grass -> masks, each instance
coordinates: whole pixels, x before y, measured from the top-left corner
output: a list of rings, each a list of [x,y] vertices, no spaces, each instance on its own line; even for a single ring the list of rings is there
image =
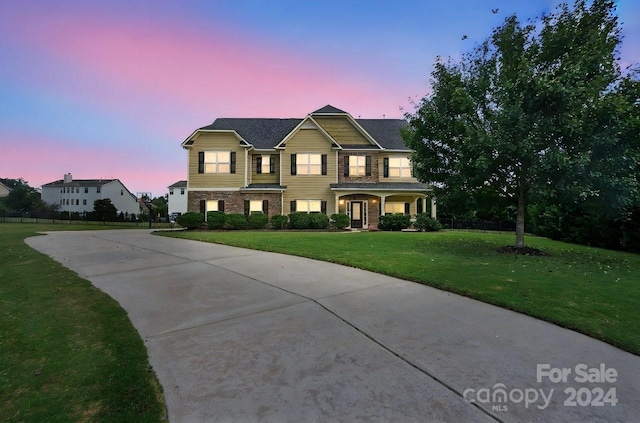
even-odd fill
[[[23,240],[39,231],[105,229],[103,225],[47,225],[0,223],[0,421],[59,422],[77,421],[124,422],[153,422],[166,421],[166,409],[161,388],[149,364],[145,347],[139,335],[118,303],[83,279],[46,256],[28,247]]]
[[[448,231],[433,233],[408,233],[368,232],[354,233],[266,231],[213,231],[209,232],[182,232],[160,233],[164,235],[301,256],[342,264],[417,282],[470,297],[529,315],[578,331],[640,356],[640,255],[558,242],[543,238],[527,237],[526,245],[549,252],[550,256],[520,256],[496,252],[499,247],[513,244],[515,235]]]

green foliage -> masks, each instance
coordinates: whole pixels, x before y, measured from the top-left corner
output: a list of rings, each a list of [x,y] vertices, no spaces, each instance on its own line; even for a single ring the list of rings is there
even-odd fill
[[[95,220],[102,221],[116,221],[118,214],[117,209],[112,203],[111,199],[107,198],[103,199],[99,199],[94,201],[94,207],[93,216]]]
[[[287,223],[288,221],[288,217],[283,215],[276,214],[271,217],[270,222],[273,229],[283,229]]]
[[[267,215],[261,212],[253,212],[247,217],[249,229],[263,229],[267,224],[269,220]]]
[[[395,213],[393,214],[388,214],[380,216],[379,218],[378,229],[385,231],[400,231],[409,227],[411,223],[410,216],[399,213]]]
[[[438,220],[432,218],[426,213],[420,213],[416,215],[416,220],[414,224],[415,228],[421,231],[430,232],[434,231],[438,231],[442,229],[442,226]]]
[[[209,229],[219,229],[223,228],[225,221],[225,213],[218,211],[211,211],[207,213],[207,225]]]
[[[309,229],[324,229],[328,228],[329,224],[329,219],[326,214],[322,213],[309,213]]]
[[[350,224],[350,219],[348,215],[344,214],[340,213],[342,214],[332,214],[331,217],[332,225],[336,228],[340,229],[344,229],[348,227]]]
[[[165,196],[161,196],[153,199],[151,202],[153,209],[155,215],[160,217],[169,215],[168,214],[168,205],[167,200]]]
[[[578,213],[593,215],[595,210],[612,215],[625,215],[639,202],[639,183],[635,176],[640,160],[638,107],[636,101],[640,92],[636,72],[631,70],[623,77],[615,59],[620,33],[613,0],[595,0],[589,4],[578,0],[572,8],[561,4],[554,12],[522,25],[515,16],[510,16],[487,40],[465,55],[459,63],[438,61],[432,74],[431,94],[421,100],[414,114],[409,114],[410,128],[402,133],[406,144],[414,150],[414,173],[421,181],[436,183],[436,194],[441,202],[467,197],[466,210],[488,209],[487,217],[500,217],[491,206],[509,202],[517,217],[516,246],[524,246],[524,222],[527,198],[534,195],[550,204],[579,202]],[[443,210],[452,205],[443,203]]]
[[[177,223],[181,226],[187,229],[196,229],[204,225],[204,217],[202,213],[196,212],[188,212],[181,215],[177,217]]]
[[[297,212],[289,214],[289,225],[291,229],[306,229],[310,227],[310,218],[308,213]]]
[[[247,229],[249,225],[247,219],[246,215],[239,213],[231,213],[225,215],[225,219],[224,228],[227,229],[237,230],[238,229]]]
[[[0,179],[1,182],[11,190],[7,196],[0,198],[0,208],[24,212],[37,211],[50,211],[57,210],[57,205],[48,205],[42,202],[40,192],[28,185],[28,182],[21,178],[19,179]]]

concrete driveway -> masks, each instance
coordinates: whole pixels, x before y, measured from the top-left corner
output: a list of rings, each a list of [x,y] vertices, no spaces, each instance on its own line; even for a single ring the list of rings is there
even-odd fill
[[[54,258],[116,299],[127,312],[147,345],[150,360],[164,389],[171,422],[323,422],[327,421],[474,422],[640,422],[640,358],[585,336],[536,319],[417,284],[346,267],[296,257],[156,236],[144,230],[56,232],[26,240],[30,246]]]

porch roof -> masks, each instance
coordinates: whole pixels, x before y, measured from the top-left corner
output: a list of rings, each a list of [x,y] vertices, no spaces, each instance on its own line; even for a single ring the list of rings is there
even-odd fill
[[[431,188],[428,184],[422,183],[338,183],[336,184],[330,184],[330,189],[333,191],[414,191],[418,191],[422,192],[431,190]]]
[[[265,183],[261,184],[250,184],[246,187],[240,189],[244,192],[248,191],[263,192],[280,192],[285,191],[287,187],[277,184],[278,183],[272,184]]]

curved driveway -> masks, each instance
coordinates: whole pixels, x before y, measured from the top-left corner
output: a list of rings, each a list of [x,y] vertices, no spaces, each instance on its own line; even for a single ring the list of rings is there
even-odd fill
[[[586,336],[513,312],[428,287],[356,269],[297,257],[156,236],[144,230],[56,232],[26,240],[30,246],[54,258],[118,300],[147,344],[150,361],[164,389],[170,422],[256,421],[291,422],[357,421],[446,422],[631,422],[640,419],[640,358]],[[607,379],[596,383],[581,382],[583,372],[595,377],[604,366]]]

